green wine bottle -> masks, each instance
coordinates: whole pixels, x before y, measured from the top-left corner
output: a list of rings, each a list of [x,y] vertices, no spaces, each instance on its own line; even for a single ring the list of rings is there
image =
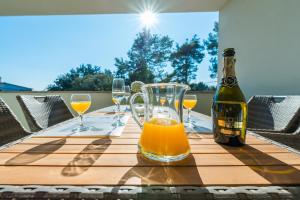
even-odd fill
[[[223,53],[224,61],[223,76],[221,81],[219,84],[213,100],[212,110],[213,126],[214,138],[216,142],[233,146],[240,146],[245,144],[246,134],[247,110],[247,104],[244,96],[238,84],[237,79],[235,73],[235,52],[234,48],[226,48]]]

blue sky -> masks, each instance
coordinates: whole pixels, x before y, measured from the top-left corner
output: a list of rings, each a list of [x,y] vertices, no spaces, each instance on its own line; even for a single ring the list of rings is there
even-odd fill
[[[33,88],[35,90],[42,90],[55,80],[58,75],[68,72],[72,68],[80,65],[89,63],[113,70],[115,70],[114,61],[114,57],[126,57],[127,52],[131,46],[136,34],[143,29],[138,14],[115,14],[107,15],[84,15],[62,16],[32,16],[10,17],[0,17],[0,75],[3,81]],[[218,21],[218,13],[166,13],[158,15],[158,22],[150,31],[163,35],[168,35],[176,42],[181,43],[196,34],[202,39],[206,38],[208,33],[212,31],[214,21]],[[211,82],[208,71],[209,61],[209,57],[207,56],[200,66],[197,75],[197,81]]]

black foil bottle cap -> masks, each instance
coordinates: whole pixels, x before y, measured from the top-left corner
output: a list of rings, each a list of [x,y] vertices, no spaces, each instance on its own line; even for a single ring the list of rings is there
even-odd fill
[[[235,49],[233,48],[227,48],[223,50],[223,57],[225,57],[234,56],[235,54]]]

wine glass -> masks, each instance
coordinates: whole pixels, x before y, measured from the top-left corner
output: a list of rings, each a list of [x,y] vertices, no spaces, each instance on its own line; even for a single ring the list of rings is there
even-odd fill
[[[168,102],[168,103],[170,106],[172,102],[174,97],[174,87],[170,86],[166,88],[166,98]]]
[[[126,101],[126,107],[125,111],[129,111],[128,104],[129,102],[128,101],[131,94],[131,91],[130,86],[125,86],[125,92],[124,97]]]
[[[160,96],[160,101],[161,107],[163,107],[166,101],[166,97],[162,96]]]
[[[154,92],[157,104],[160,105],[160,100],[159,87],[155,87]],[[160,112],[161,111],[159,105],[158,108],[158,112]]]
[[[116,104],[117,108],[118,123],[119,125],[123,124],[121,123],[119,113],[120,115],[120,106],[121,102],[123,99],[125,95],[125,82],[123,78],[115,78],[113,79],[112,88],[112,101]]]
[[[156,87],[155,89],[155,93],[156,101],[159,102],[160,96],[159,91],[159,87]]]
[[[169,117],[170,115],[170,106],[174,99],[174,93],[175,95],[174,91],[174,87],[172,86],[168,86],[166,89],[166,98],[169,105]]]
[[[76,111],[78,113],[80,120],[80,125],[79,127],[74,130],[80,131],[84,131],[88,130],[88,127],[83,124],[83,114],[88,110],[91,105],[91,96],[88,94],[72,94],[71,97],[71,105],[72,109]]]
[[[183,102],[183,106],[188,110],[188,117],[187,122],[190,126],[191,124],[191,118],[190,113],[192,109],[196,106],[197,102],[197,96],[195,95],[185,95],[184,98]]]

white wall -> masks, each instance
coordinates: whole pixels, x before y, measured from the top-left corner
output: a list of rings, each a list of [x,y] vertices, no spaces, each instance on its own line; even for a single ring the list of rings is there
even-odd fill
[[[300,0],[230,0],[220,11],[220,51],[219,59],[221,60],[221,55],[223,48],[232,47],[236,48],[236,55],[237,59],[236,68],[239,83],[247,99],[252,95],[259,94],[284,95],[300,95]],[[220,61],[219,72],[221,72],[222,63]]]

